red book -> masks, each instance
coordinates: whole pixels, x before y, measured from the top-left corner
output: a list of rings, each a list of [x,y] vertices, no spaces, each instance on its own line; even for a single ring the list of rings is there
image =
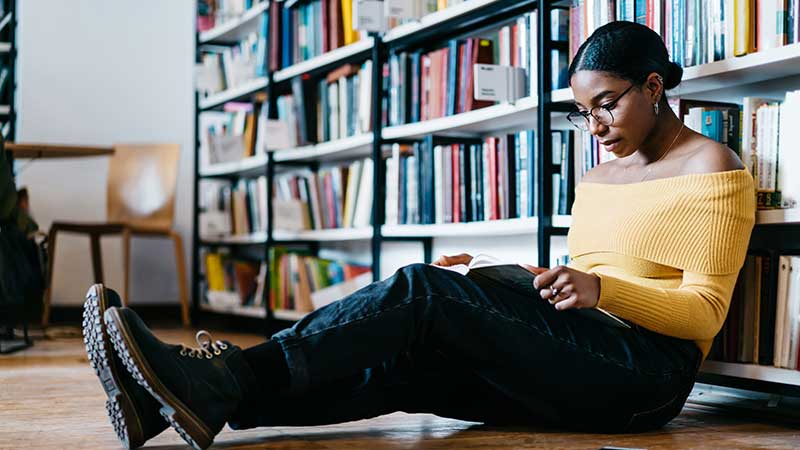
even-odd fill
[[[421,56],[421,62],[422,68],[421,68],[420,91],[420,121],[424,121],[430,118],[428,107],[429,103],[428,98],[430,93],[429,82],[431,59],[431,55],[426,54]]]
[[[654,0],[646,0],[646,26],[656,31],[655,25],[655,21]]]
[[[518,28],[517,24],[513,24],[510,28],[510,43],[511,66],[515,67],[519,66],[519,62],[518,45],[517,43],[518,39]]]
[[[329,11],[328,18],[329,22],[327,39],[329,39],[329,51],[343,46],[344,40],[342,20],[342,16],[341,1],[335,0],[329,0],[328,3]]]
[[[281,3],[274,1],[269,4],[269,63],[271,71],[276,71],[280,69],[281,54],[280,53],[281,45],[277,45],[280,41],[281,23]]]
[[[442,48],[440,52],[441,69],[439,73],[439,82],[440,94],[437,98],[439,101],[439,117],[447,115],[447,103],[449,94],[448,89],[449,59],[449,48]]]
[[[321,14],[322,40],[322,52],[325,53],[331,50],[330,45],[329,33],[330,25],[328,16],[330,12],[329,10],[330,6],[329,4],[331,0],[321,0],[322,5],[321,10]]]
[[[486,39],[471,38],[470,40],[474,40],[473,47],[472,60],[468,67],[468,73],[470,76],[467,87],[467,111],[482,108],[494,104],[490,101],[479,101],[473,99],[474,79],[472,76],[474,64],[494,64],[493,47],[493,41]]]
[[[464,106],[461,93],[461,89],[463,89],[464,83],[466,80],[466,75],[462,69],[465,61],[466,45],[464,42],[458,42],[458,53],[457,58],[458,64],[456,86],[457,92],[453,93],[456,97],[456,107],[455,109],[456,113],[460,113],[464,111]]]
[[[497,158],[497,137],[491,137],[487,139],[488,146],[489,172],[489,184],[490,190],[489,194],[490,210],[490,215],[489,220],[498,220],[498,195]]]
[[[458,145],[451,145],[452,159],[452,193],[453,201],[452,199],[453,211],[453,222],[458,223],[463,221],[460,215],[460,185],[461,181],[459,175],[459,150]]]

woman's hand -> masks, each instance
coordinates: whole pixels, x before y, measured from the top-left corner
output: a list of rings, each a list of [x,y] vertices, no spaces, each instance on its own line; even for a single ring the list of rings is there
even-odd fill
[[[558,266],[537,275],[534,281],[534,287],[540,290],[540,296],[556,306],[557,310],[588,308],[596,307],[599,299],[600,289],[600,278],[596,275],[584,272],[564,266]]]
[[[444,267],[453,266],[453,265],[462,264],[468,265],[471,261],[473,257],[471,255],[464,253],[456,255],[448,256],[442,255],[437,260],[432,263],[432,265]]]
[[[546,268],[534,266],[527,264],[522,263],[524,264],[519,264],[523,267],[529,271],[536,275],[538,275],[547,271],[548,269]]]

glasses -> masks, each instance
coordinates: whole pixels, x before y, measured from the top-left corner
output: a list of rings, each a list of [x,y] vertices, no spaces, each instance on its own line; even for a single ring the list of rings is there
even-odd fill
[[[633,84],[628,88],[614,100],[609,103],[595,107],[588,111],[572,111],[567,115],[567,119],[576,127],[584,131],[588,131],[590,122],[590,116],[594,118],[598,123],[607,126],[611,126],[614,121],[614,117],[611,111],[615,108],[620,99],[630,91],[635,86]]]

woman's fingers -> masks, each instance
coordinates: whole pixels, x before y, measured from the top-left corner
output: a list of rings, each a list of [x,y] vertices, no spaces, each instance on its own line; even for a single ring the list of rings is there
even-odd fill
[[[547,271],[548,270],[547,268],[539,267],[522,263],[524,264],[519,264],[527,270],[534,274],[538,275]]]

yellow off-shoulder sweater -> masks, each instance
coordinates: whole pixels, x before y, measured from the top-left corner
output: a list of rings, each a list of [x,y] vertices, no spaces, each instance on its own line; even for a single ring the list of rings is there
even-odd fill
[[[653,331],[666,335],[695,341],[705,358],[726,317],[738,273],[744,262],[751,232],[755,221],[754,178],[745,170],[733,170],[723,172],[692,174],[628,184],[580,183],[577,187],[568,244],[571,261],[569,267],[598,275],[602,281],[598,307]]]

